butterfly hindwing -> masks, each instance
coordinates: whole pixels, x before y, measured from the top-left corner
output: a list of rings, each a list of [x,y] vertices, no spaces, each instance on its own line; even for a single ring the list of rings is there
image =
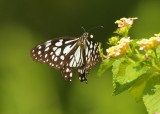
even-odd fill
[[[77,69],[78,70],[79,80],[83,82],[83,81],[87,82],[87,71],[85,67],[82,67]]]
[[[98,49],[98,45],[91,39],[87,39],[87,43],[85,44],[87,44],[85,50],[86,64],[86,68],[87,70],[92,68],[92,67],[96,65],[100,57]]]
[[[65,80],[68,81],[72,81],[72,75],[73,75],[71,67],[70,67],[67,65],[65,66],[61,69],[62,76],[63,75]]]

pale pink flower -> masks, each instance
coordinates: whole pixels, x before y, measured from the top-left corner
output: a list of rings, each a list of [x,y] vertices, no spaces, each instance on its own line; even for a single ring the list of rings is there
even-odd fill
[[[139,18],[136,17],[134,18],[121,18],[121,19],[116,21],[115,23],[119,25],[118,26],[119,28],[127,26],[131,26],[132,25],[134,20]]]
[[[133,40],[130,40],[130,37],[126,38],[122,38],[120,39],[122,40],[118,41],[118,45],[114,46],[111,47],[106,50],[107,54],[107,58],[115,57],[125,54],[130,42]]]
[[[152,37],[148,39],[143,39],[139,41],[135,42],[140,45],[139,50],[148,50],[154,48],[158,45],[160,44],[160,37],[158,36],[154,36],[156,37]]]

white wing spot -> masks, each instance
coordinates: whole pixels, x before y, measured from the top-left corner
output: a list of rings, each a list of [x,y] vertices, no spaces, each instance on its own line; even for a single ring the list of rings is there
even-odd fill
[[[77,64],[79,62],[80,56],[80,46],[79,46],[75,53],[75,57]],[[75,65],[74,64],[74,66],[75,66]]]
[[[58,48],[55,53],[58,57],[61,52],[61,48]]]
[[[63,63],[63,61],[61,61],[60,65],[64,64]]]
[[[94,47],[94,51],[96,49],[97,45],[95,43]]]
[[[95,60],[97,57],[97,55],[95,55]]]
[[[56,41],[55,46],[61,46],[62,45],[62,41],[64,40],[59,40],[59,42],[57,42]]]
[[[70,77],[72,77],[72,71],[70,74]]]
[[[88,58],[88,62],[90,62],[90,58]]]
[[[73,62],[73,67],[76,67],[76,61]]]
[[[60,58],[62,60],[64,60],[64,55],[61,55]]]
[[[52,55],[52,61],[54,59],[55,55]]]
[[[49,47],[48,47],[44,50],[47,51],[49,50]]]
[[[69,72],[69,68],[68,69],[67,67],[66,72]]]
[[[48,43],[47,42],[45,46],[47,47],[51,45],[51,42]]]
[[[85,50],[87,56],[88,52],[88,47],[86,47],[86,52]]]
[[[63,51],[64,54],[66,54],[71,50],[71,46],[70,48],[71,45],[68,45],[68,47],[67,45]]]
[[[45,54],[45,58],[47,58],[48,54]]]
[[[69,40],[64,43],[67,44],[71,42],[78,40],[76,39],[72,40]]]
[[[70,57],[70,60],[73,56],[72,54]]]
[[[40,49],[43,47],[40,45],[37,46],[39,50]]]
[[[93,54],[95,54],[95,50],[93,50]]]
[[[57,61],[58,58],[56,57],[55,56],[54,61]]]
[[[72,58],[72,59],[69,65],[70,65],[71,68],[74,61],[74,58]]]
[[[32,50],[32,53],[36,52],[34,51],[36,50]]]
[[[55,51],[57,48],[58,47],[53,47],[53,51]]]
[[[96,53],[98,53],[98,49],[97,48]]]
[[[80,73],[83,74],[83,70],[80,70]]]
[[[54,54],[52,53],[54,52],[50,52],[50,55]]]
[[[70,48],[71,45],[66,46],[64,50],[63,51],[63,52],[66,56],[73,48],[76,44],[76,43],[71,47]]]
[[[38,55],[42,54],[41,53],[41,51],[38,51]]]
[[[93,44],[91,42],[90,48],[94,47],[93,46]]]

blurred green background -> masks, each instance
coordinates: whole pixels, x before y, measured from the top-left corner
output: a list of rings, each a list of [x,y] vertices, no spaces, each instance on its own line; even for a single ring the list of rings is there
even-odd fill
[[[145,108],[142,103],[136,103],[133,97],[126,92],[117,96],[112,96],[113,87],[112,86],[112,77],[111,72],[106,72],[101,78],[96,75],[99,65],[92,69],[88,77],[88,84],[79,82],[76,72],[74,74],[74,78],[71,83],[65,82],[62,77],[60,71],[51,68],[51,67],[32,61],[29,54],[31,48],[36,45],[36,44],[55,37],[64,36],[80,36],[84,31],[80,28],[83,26],[87,30],[93,27],[102,25],[106,28],[102,29],[96,29],[92,31],[96,41],[106,42],[108,37],[110,37],[112,33],[116,28],[114,21],[122,17],[134,17],[136,16],[140,19],[136,20],[131,31],[131,36],[134,38],[149,37],[156,33],[160,32],[160,0],[133,0],[135,1],[123,0],[118,1],[110,0],[0,0],[0,78],[0,114],[118,114],[146,114]]]

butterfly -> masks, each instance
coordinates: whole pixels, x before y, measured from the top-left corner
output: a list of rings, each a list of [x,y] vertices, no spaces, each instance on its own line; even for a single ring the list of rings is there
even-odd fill
[[[88,32],[84,32],[82,36],[78,37],[63,37],[55,38],[51,40],[49,40],[43,43],[39,44],[33,48],[32,47],[31,54],[31,58],[35,61],[42,63],[47,64],[54,68],[59,69],[60,69],[65,80],[70,81],[72,81],[73,72],[72,71],[74,67],[77,70],[79,78],[79,79],[82,83],[83,81],[87,82],[87,75],[89,71],[92,67],[96,65],[100,57],[97,43],[93,41],[93,35],[90,35],[90,37]]]

